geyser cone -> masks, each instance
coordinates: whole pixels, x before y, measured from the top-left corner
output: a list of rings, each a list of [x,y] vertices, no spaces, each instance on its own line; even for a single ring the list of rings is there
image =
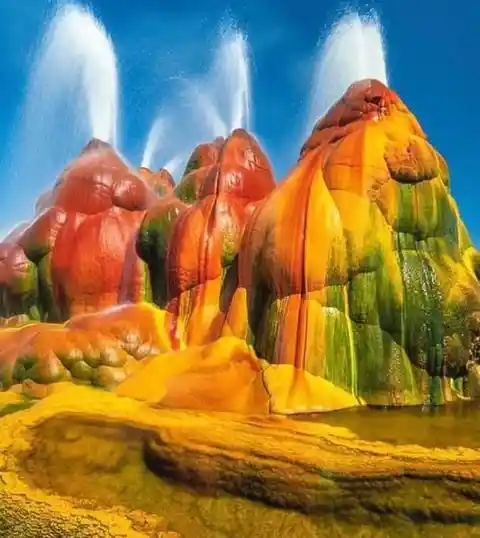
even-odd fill
[[[143,178],[141,179],[148,179],[154,172],[149,168],[144,166],[140,166],[137,171],[139,176]]]
[[[97,138],[92,138],[84,147],[79,154],[83,155],[92,151],[105,150],[113,150],[112,146],[109,143]]]
[[[317,147],[323,143],[329,143],[344,136],[360,126],[359,122],[380,122],[394,111],[408,112],[407,108],[396,93],[379,80],[373,79],[366,79],[355,82],[348,88],[343,96],[329,109],[325,115],[317,121],[310,136],[305,143],[301,151],[302,158],[308,151]],[[407,124],[406,128],[422,138],[426,137],[420,125],[412,114],[404,114],[404,120]],[[361,123],[363,127],[367,123]]]
[[[156,177],[160,179],[167,185],[172,188],[174,188],[175,184],[175,183],[171,174],[166,168],[161,168],[153,175]]]
[[[164,280],[152,278],[153,294],[157,303],[167,307],[176,339],[184,338],[191,344],[197,344],[218,334],[224,319],[226,308],[219,303],[220,287],[225,286],[230,290],[234,280],[228,279],[228,283],[224,282],[222,276],[233,263],[241,242],[244,227],[255,206],[276,187],[269,161],[256,140],[244,130],[239,129],[234,131],[226,140],[219,138],[209,144],[201,144],[193,152],[190,161],[191,168],[174,190],[177,196],[162,200],[148,211],[139,236],[141,255],[148,264],[152,276],[158,267],[165,268]]]
[[[195,149],[188,161],[184,175],[175,190],[178,196],[186,202],[191,202],[199,197],[203,197],[215,190],[224,192],[237,190],[256,189],[256,194],[245,194],[246,199],[261,199],[271,190],[273,173],[269,160],[260,147],[256,139],[244,129],[240,128],[234,130],[228,138],[218,137],[212,142],[199,144]],[[233,175],[228,175],[227,171]]]
[[[192,153],[187,163],[183,176],[185,176],[195,169],[201,168],[215,164],[218,160],[221,148],[222,148],[225,141],[224,137],[217,137],[213,142],[207,143],[202,143],[197,146]]]
[[[65,320],[76,314],[93,311],[127,301],[143,300],[146,292],[143,265],[135,252],[135,238],[146,209],[158,198],[145,181],[132,171],[111,146],[95,138],[84,148],[79,157],[70,162],[61,175],[51,196],[46,197],[45,204],[50,204],[35,220],[23,236],[22,245],[30,259],[35,259],[41,269],[39,277],[44,294],[42,306],[49,320]]]
[[[225,324],[237,337],[247,334],[258,354],[273,364],[265,373],[267,386],[283,388],[283,395],[275,403],[275,410],[292,412],[315,408],[332,409],[338,402],[343,406],[365,403],[380,405],[399,405],[448,402],[464,395],[462,387],[475,334],[470,330],[472,317],[480,310],[480,286],[474,271],[475,252],[450,192],[448,167],[439,153],[430,145],[417,121],[396,93],[377,80],[362,80],[351,85],[333,108],[320,120],[303,148],[302,158],[287,178],[262,202],[246,226],[238,256],[238,287]],[[239,322],[242,300],[246,321]]]
[[[54,196],[51,203],[57,203],[61,193],[72,192],[69,187],[63,190],[62,185],[68,180],[77,184],[81,181],[85,186],[88,184],[102,184],[106,187],[122,181],[122,178],[129,176],[134,176],[125,162],[110,144],[98,138],[92,138],[81,150],[78,157],[69,162],[57,179],[54,191]],[[98,195],[94,194],[95,188],[92,192],[93,199],[97,199]],[[85,208],[86,213],[90,212],[86,206]],[[90,200],[90,194],[86,197]]]
[[[146,167],[141,167],[137,170],[139,175],[152,189],[155,192],[160,196],[165,196],[172,193],[174,189],[175,185],[173,178],[169,171],[164,168],[159,169],[156,173]]]

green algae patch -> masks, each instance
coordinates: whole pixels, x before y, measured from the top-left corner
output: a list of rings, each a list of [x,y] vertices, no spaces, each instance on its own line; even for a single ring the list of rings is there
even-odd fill
[[[23,394],[13,391],[8,391],[4,392],[0,392],[0,418],[21,411],[26,410],[33,406],[38,400],[34,397],[32,397],[24,393]],[[25,386],[22,390],[26,390]],[[0,430],[1,433],[1,427]]]
[[[174,191],[178,198],[186,203],[194,203],[197,198],[197,190],[195,174],[185,175]]]
[[[27,411],[0,419],[0,536],[7,538],[121,537],[126,538],[272,538],[346,537],[454,538],[472,537],[480,521],[480,450],[454,447],[446,449],[372,441],[352,428],[315,421],[295,420],[274,416],[247,416],[230,413],[210,413],[152,408],[140,402],[95,389],[66,384]],[[395,411],[389,420],[390,432],[396,431]],[[452,421],[450,439],[461,441]],[[341,416],[334,412],[324,417]]]
[[[23,401],[19,401],[4,405],[0,407],[0,417],[3,417],[7,415],[28,409],[36,403],[32,400],[25,400]]]

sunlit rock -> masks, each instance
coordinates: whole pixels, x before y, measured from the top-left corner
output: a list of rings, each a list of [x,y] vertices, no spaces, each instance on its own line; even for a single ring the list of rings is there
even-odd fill
[[[455,338],[468,350],[472,337],[468,320],[480,307],[480,288],[475,269],[476,255],[450,192],[448,166],[427,140],[416,119],[393,91],[373,79],[353,84],[342,99],[318,122],[303,148],[296,168],[259,207],[246,226],[238,259],[238,286],[229,310],[224,332],[248,339],[259,355],[274,364],[286,364],[320,377],[372,404],[400,404],[439,403],[456,396],[444,391],[442,379],[451,378],[459,395],[465,393],[466,358],[447,352],[446,339]]]
[[[41,291],[40,300],[45,319],[50,321],[65,320],[75,314],[94,311],[126,301],[136,301],[147,297],[149,286],[144,267],[135,250],[136,233],[146,210],[157,197],[144,181],[133,173],[109,145],[101,141],[94,140],[86,146],[79,158],[69,164],[60,177],[49,199],[49,207],[43,210],[23,234],[20,244],[27,256],[38,267],[38,280]]]
[[[232,265],[239,249],[244,227],[252,212],[252,206],[269,194],[275,187],[271,166],[255,139],[244,130],[238,129],[227,140],[217,139],[214,143],[201,145],[193,153],[186,168],[185,175],[175,189],[176,197],[161,200],[147,212],[140,231],[138,249],[142,257],[149,264],[154,299],[156,303],[167,309],[171,316],[170,326],[172,337],[194,345],[213,340],[219,336],[226,312],[226,305],[220,300],[223,294],[233,290],[236,285],[236,270]]]
[[[20,321],[18,316],[23,316],[29,319],[39,319],[37,277],[37,270],[35,265],[27,258],[23,249],[19,243],[21,236],[27,225],[21,223],[0,242],[0,322],[8,325],[15,324]]]

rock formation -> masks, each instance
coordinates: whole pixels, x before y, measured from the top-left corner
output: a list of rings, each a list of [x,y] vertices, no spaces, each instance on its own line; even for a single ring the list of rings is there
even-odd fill
[[[150,538],[272,537],[360,536],[472,536],[480,521],[478,479],[480,471],[478,404],[480,397],[480,254],[474,249],[451,194],[448,167],[399,97],[378,81],[356,82],[316,125],[290,175],[276,186],[269,161],[253,137],[241,129],[195,149],[177,186],[167,170],[130,169],[109,145],[94,139],[64,171],[52,189],[40,197],[33,222],[16,230],[0,243],[0,430],[0,534],[9,538],[105,537]],[[360,409],[314,417],[310,413],[373,404],[384,406],[441,403],[462,400],[433,417],[437,407],[397,410],[395,422],[382,411]]]
[[[66,168],[58,180],[50,196],[41,201],[43,210],[23,233],[19,243],[29,260],[35,264],[38,270],[39,305],[44,321],[64,321],[76,314],[95,311],[127,301],[137,301],[147,298],[149,286],[143,264],[136,254],[135,247],[136,234],[145,211],[157,197],[144,181],[132,172],[111,147],[99,141],[91,141],[83,151],[81,155]]]
[[[226,141],[219,139],[212,143],[199,146],[192,155],[188,163],[183,177],[175,190],[176,197],[161,200],[148,211],[140,230],[138,248],[142,257],[149,265],[154,299],[157,304],[168,311],[171,317],[172,339],[190,344],[210,342],[219,336],[226,312],[225,295],[233,291],[236,284],[236,270],[232,266],[239,248],[244,227],[257,203],[274,190],[275,184],[270,164],[256,141],[246,131],[238,129]]]
[[[317,124],[302,149],[298,163],[287,178],[276,186],[269,161],[253,137],[241,129],[195,149],[177,186],[165,169],[155,173],[143,167],[134,174],[109,145],[94,139],[66,169],[51,192],[42,197],[35,222],[0,247],[1,315],[68,321],[65,325],[35,325],[0,334],[3,387],[66,380],[119,389],[124,394],[166,405],[248,412],[294,413],[367,404],[394,405],[437,403],[477,396],[480,384],[480,314],[479,255],[472,245],[450,192],[448,165],[428,141],[416,119],[394,92],[373,79],[354,84]],[[138,326],[146,323],[156,333],[140,336]],[[122,329],[120,335],[109,330],[112,315]],[[140,303],[111,310],[101,310],[125,302]]]
[[[143,304],[128,304],[93,314],[85,314],[74,317],[63,325],[57,324],[37,323],[7,330],[0,331],[0,385],[4,390],[17,385],[25,394],[46,395],[49,383],[73,380],[82,384],[90,384],[112,389],[134,372],[137,361],[150,356],[155,356],[170,350],[169,338],[165,330],[164,312],[144,302]]]
[[[23,249],[19,244],[19,239],[27,224],[20,224],[0,242],[0,319],[17,322],[21,319],[33,319],[38,320],[40,315],[38,308],[37,268],[27,257]]]
[[[175,185],[174,181],[171,175],[168,170],[162,168],[156,172],[154,172],[147,168],[142,167],[138,169],[138,173],[144,180],[158,195],[162,197],[172,193],[174,189]]]
[[[467,350],[472,346],[471,317],[480,310],[480,288],[474,265],[476,254],[450,192],[448,168],[444,160],[429,143],[416,119],[394,92],[376,81],[368,80],[353,84],[342,99],[318,122],[302,150],[300,159],[294,170],[259,207],[246,226],[238,258],[238,286],[227,317],[226,333],[246,338],[267,361],[319,376],[371,404],[389,405],[447,401],[467,394],[466,380],[468,353],[461,355],[457,348]],[[310,407],[302,375],[293,376],[292,399],[296,405]],[[445,344],[456,341],[457,350]]]

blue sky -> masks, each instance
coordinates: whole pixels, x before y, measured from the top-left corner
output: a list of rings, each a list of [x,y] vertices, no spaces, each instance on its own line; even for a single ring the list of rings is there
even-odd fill
[[[121,151],[132,163],[139,164],[147,132],[160,108],[178,98],[178,77],[198,77],[207,70],[216,44],[220,24],[226,20],[234,20],[239,28],[247,33],[252,56],[253,129],[267,149],[279,180],[284,176],[298,155],[307,109],[317,43],[341,10],[349,6],[364,11],[371,7],[377,11],[383,24],[390,84],[417,116],[432,142],[446,156],[451,171],[453,192],[474,242],[480,245],[480,221],[477,208],[479,190],[477,177],[480,113],[476,100],[477,85],[480,81],[480,64],[478,60],[480,5],[477,0],[456,0],[454,9],[448,0],[383,0],[349,3],[332,0],[322,2],[317,0],[183,0],[92,0],[89,5],[111,35],[118,59],[121,89]],[[3,171],[0,181],[0,233],[17,221],[29,217],[36,197],[51,181],[34,173],[36,164],[22,168],[22,178],[10,171],[13,152],[19,160],[18,146],[12,150],[34,54],[52,9],[52,2],[40,0],[0,0],[0,37],[3,53],[0,65],[0,157]],[[45,159],[55,162],[58,147],[71,135],[63,127],[43,153]],[[175,128],[177,138],[190,127],[179,121]],[[30,164],[29,155],[22,155],[21,161]]]

